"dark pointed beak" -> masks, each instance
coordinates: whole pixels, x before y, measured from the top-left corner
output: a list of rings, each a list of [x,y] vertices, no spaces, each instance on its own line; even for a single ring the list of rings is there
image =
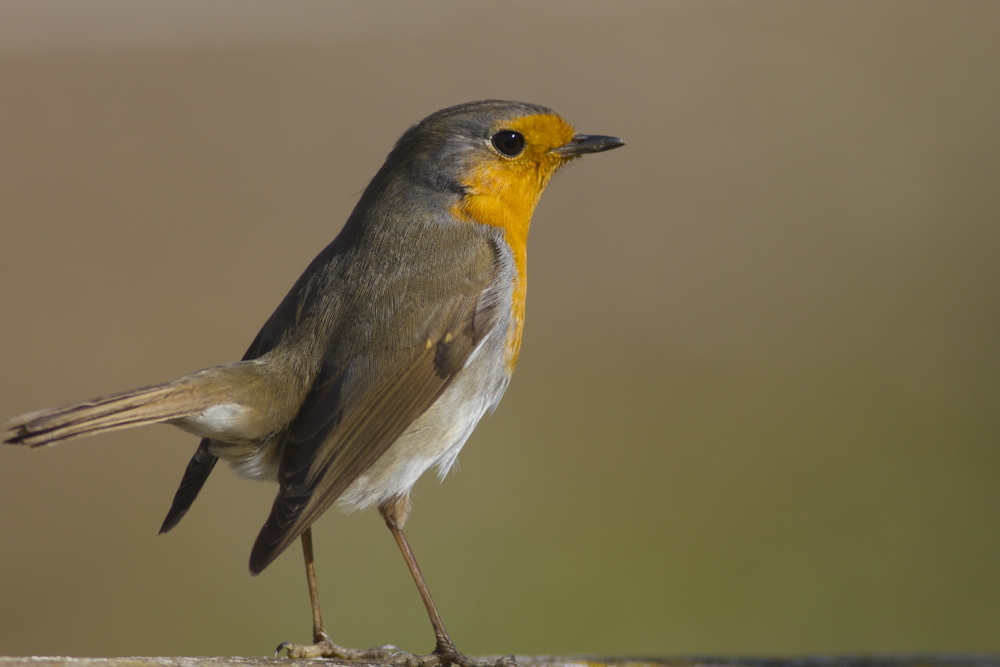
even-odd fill
[[[625,145],[625,142],[618,138],[609,136],[595,135],[586,135],[578,134],[572,138],[570,142],[562,146],[556,148],[551,151],[563,157],[576,157],[584,154],[601,152],[613,149]]]

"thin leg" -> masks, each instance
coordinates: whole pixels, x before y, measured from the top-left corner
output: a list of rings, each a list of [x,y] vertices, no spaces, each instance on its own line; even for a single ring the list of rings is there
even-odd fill
[[[425,606],[436,635],[436,646],[434,652],[426,656],[419,656],[401,653],[394,657],[394,661],[404,662],[407,667],[453,666],[464,667],[518,667],[513,656],[506,656],[494,661],[473,659],[459,652],[447,633],[440,615],[437,610],[423,576],[402,529],[409,512],[409,500],[407,495],[379,508],[386,523],[402,553]]]
[[[301,535],[301,540],[304,556],[307,580],[311,604],[313,625],[313,641],[318,644],[325,641],[329,641],[330,637],[323,624],[315,572],[311,528],[310,526]]]
[[[311,527],[302,532],[301,536],[313,621],[313,645],[307,646],[284,642],[277,647],[275,654],[286,649],[288,657],[294,659],[325,657],[351,661],[386,661],[397,652],[396,647],[391,645],[365,650],[344,648],[333,643],[323,624],[315,573],[311,531]]]
[[[457,655],[457,651],[446,630],[434,603],[428,588],[403,531],[390,516],[386,516],[385,521],[401,551],[417,587],[432,624],[436,637],[436,644],[435,653],[442,654],[453,653]]]

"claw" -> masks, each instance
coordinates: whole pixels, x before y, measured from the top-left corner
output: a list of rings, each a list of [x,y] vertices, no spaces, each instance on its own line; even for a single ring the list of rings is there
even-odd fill
[[[399,649],[393,645],[386,645],[370,649],[353,649],[341,647],[326,639],[309,646],[299,645],[288,642],[282,642],[275,651],[276,658],[280,651],[285,650],[289,659],[317,658],[333,658],[350,662],[386,662]]]
[[[519,667],[514,655],[507,655],[495,660],[478,660],[465,655],[453,649],[436,651],[426,655],[416,655],[400,651],[390,656],[387,662],[402,667]]]
[[[461,653],[451,645],[440,646],[432,653],[425,655],[419,655],[402,651],[394,645],[389,644],[367,650],[342,648],[326,638],[310,646],[299,645],[284,641],[275,649],[275,657],[285,650],[289,659],[317,658],[332,658],[350,662],[379,662],[400,667],[519,667],[514,655],[507,655],[494,660],[482,660],[473,658]]]

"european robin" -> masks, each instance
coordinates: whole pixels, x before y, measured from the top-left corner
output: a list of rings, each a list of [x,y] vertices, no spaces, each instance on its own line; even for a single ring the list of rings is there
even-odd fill
[[[517,362],[524,323],[527,236],[533,211],[546,184],[560,166],[582,155],[623,146],[617,137],[576,134],[571,125],[546,107],[507,101],[482,101],[444,109],[415,124],[401,137],[363,194],[340,234],[314,259],[262,328],[241,361],[203,370],[170,382],[13,418],[4,442],[41,447],[76,437],[154,423],[169,423],[201,437],[159,532],[170,531],[187,512],[220,457],[246,478],[278,481],[278,494],[250,554],[250,572],[259,573],[298,538],[302,540],[313,613],[313,646],[281,644],[291,657],[329,656],[344,659],[401,659],[411,665],[454,664],[469,667],[485,664],[458,653],[444,627],[402,530],[410,509],[409,490],[431,465],[444,476],[481,417],[498,404]],[[376,505],[406,559],[437,636],[435,650],[427,656],[403,655],[390,646],[364,652],[333,645],[322,623],[314,575],[310,525],[335,502],[348,511]]]

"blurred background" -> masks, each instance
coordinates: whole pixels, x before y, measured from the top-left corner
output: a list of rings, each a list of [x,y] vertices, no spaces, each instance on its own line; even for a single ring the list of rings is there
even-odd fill
[[[436,109],[481,98],[517,99],[552,106],[584,132],[622,136],[628,147],[578,161],[555,176],[536,213],[532,232],[527,326],[518,372],[499,410],[479,426],[444,485],[430,475],[417,485],[408,533],[452,636],[466,653],[763,654],[1000,650],[1000,2],[372,2],[189,0],[155,3],[10,0],[0,13],[0,418],[157,382],[238,358],[310,259],[333,238],[400,133]],[[310,615],[299,548],[292,548],[257,579],[247,573],[248,552],[276,491],[219,468],[184,521],[167,536],[156,533],[197,439],[171,428],[149,426],[40,451],[0,448],[0,654],[96,655],[268,655],[279,641],[309,641]],[[327,626],[343,645],[365,647],[391,642],[420,653],[432,649],[432,631],[401,557],[375,511],[346,516],[331,510],[315,526],[318,574]]]

